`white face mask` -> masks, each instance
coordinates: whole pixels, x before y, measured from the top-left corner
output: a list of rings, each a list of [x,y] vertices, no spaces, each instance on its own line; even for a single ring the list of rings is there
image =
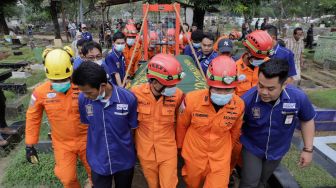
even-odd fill
[[[127,38],[126,41],[127,45],[132,46],[133,46],[135,42],[135,38]]]
[[[94,61],[96,63],[101,66],[103,62],[103,59],[98,60]]]

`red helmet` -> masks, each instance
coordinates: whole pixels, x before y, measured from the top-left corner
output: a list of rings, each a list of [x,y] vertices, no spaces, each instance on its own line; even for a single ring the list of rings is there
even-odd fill
[[[125,27],[126,36],[135,36],[133,37],[137,36],[137,30],[134,24],[127,24]]]
[[[261,30],[256,30],[246,36],[246,38],[243,42],[243,45],[248,48],[249,51],[254,57],[261,58],[261,59],[269,56],[273,54],[273,49],[272,51],[273,45],[273,40],[271,36],[265,31]]]
[[[191,40],[191,32],[188,32],[184,34],[183,37],[183,43],[186,44],[188,43],[188,39]]]
[[[148,63],[147,76],[148,79],[152,78],[156,79],[162,84],[166,86],[170,86],[178,84],[183,78],[185,74],[184,73],[181,65],[177,59],[173,56],[169,54],[165,54],[161,53],[154,56]]]
[[[175,34],[175,29],[173,28],[169,28],[167,31],[167,36],[174,36]]]
[[[237,75],[236,64],[234,60],[230,57],[228,56],[219,56],[214,59],[213,59],[208,68],[206,78],[207,76],[207,84],[212,87],[221,88],[235,88],[237,85],[237,79],[238,81]]]

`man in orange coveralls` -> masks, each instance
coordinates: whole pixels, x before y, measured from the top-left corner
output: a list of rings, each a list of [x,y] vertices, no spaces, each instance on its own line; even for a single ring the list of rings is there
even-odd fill
[[[269,56],[273,54],[273,41],[271,36],[265,31],[260,30],[256,30],[246,36],[246,38],[243,42],[243,44],[246,48],[246,53],[243,54],[240,59],[236,61],[237,67],[238,75],[245,77],[240,80],[236,89],[236,94],[241,96],[247,91],[253,87],[258,83],[258,73],[259,69],[258,66],[267,61]]]
[[[38,144],[40,128],[44,109],[50,123],[52,131],[51,134],[55,160],[55,167],[54,171],[56,175],[62,183],[65,188],[79,188],[80,184],[77,178],[76,170],[77,168],[77,158],[79,157],[85,168],[90,180],[90,169],[86,159],[87,126],[80,123],[79,109],[78,104],[78,97],[79,91],[77,87],[72,84],[70,78],[72,74],[73,70],[71,59],[73,53],[70,47],[66,47],[63,49],[46,49],[43,54],[46,76],[49,80],[34,89],[31,99],[29,107],[26,114],[26,127],[25,132],[26,154],[27,160],[32,163],[38,163],[38,155],[33,145]]]
[[[207,82],[209,89],[198,90],[188,93],[185,98],[180,107],[180,113],[177,124],[177,142],[178,148],[182,148],[182,157],[184,158],[185,164],[182,170],[182,176],[183,176],[188,188],[198,188],[204,183],[204,188],[222,188],[227,187],[229,182],[231,153],[235,144],[239,138],[244,109],[244,102],[238,96],[234,94],[234,89],[237,84],[236,63],[230,57],[224,56],[218,56],[211,62],[207,71]]]
[[[167,31],[167,36],[163,40],[164,43],[167,43],[167,45],[163,45],[162,49],[162,53],[171,54],[176,54],[175,51],[175,29],[173,28],[169,28]]]
[[[174,56],[166,54],[158,54],[152,58],[148,64],[147,77],[150,82],[133,88],[131,89],[136,96],[138,101],[138,129],[136,129],[135,140],[138,157],[148,184],[149,188],[176,188],[178,182],[177,173],[177,149],[175,135],[175,129],[176,115],[184,93],[176,87],[183,77],[182,67]]]
[[[123,56],[124,54],[126,65],[126,69],[127,69],[130,63],[132,55],[135,50],[133,61],[129,74],[131,76],[133,76],[136,71],[138,67],[138,64],[141,58],[141,47],[140,43],[136,45],[138,46],[137,47],[136,52],[135,49],[136,43],[135,45],[137,35],[137,31],[136,27],[132,24],[127,24],[125,28],[126,41],[126,45],[123,51]]]
[[[154,31],[150,31],[149,40],[150,40],[148,50],[148,58],[151,59],[155,55],[160,53],[160,46],[156,45],[157,44],[159,39],[158,34]]]

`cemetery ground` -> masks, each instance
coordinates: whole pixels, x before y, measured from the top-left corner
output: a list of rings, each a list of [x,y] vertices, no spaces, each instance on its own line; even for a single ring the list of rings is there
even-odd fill
[[[0,159],[0,187],[61,187],[61,184],[54,174],[54,160],[52,152],[43,153],[39,152],[40,163],[37,165],[33,165],[27,162],[25,156],[25,147],[23,139],[9,150],[11,151],[4,151],[3,155]],[[336,109],[336,82],[332,80],[332,75],[336,75],[336,71],[332,70],[327,71],[330,75],[322,73],[323,69],[321,66],[313,62],[313,54],[305,51],[306,68],[303,69],[303,73],[309,76],[303,84],[303,89],[305,90],[315,106],[322,108]],[[8,119],[9,124],[15,121],[24,120],[25,116],[25,111],[28,106],[32,90],[36,85],[45,80],[43,69],[32,69],[30,65],[38,64],[38,58],[34,53],[34,51],[27,46],[20,48],[24,55],[14,56],[10,47],[2,46],[0,51],[8,51],[11,55],[5,59],[0,61],[0,63],[15,63],[19,61],[30,61],[29,65],[18,71],[24,71],[32,75],[27,78],[10,78],[5,81],[7,83],[26,83],[28,90],[26,94],[17,94],[12,91],[4,91],[7,98],[7,104],[20,100],[24,109],[18,116]],[[310,167],[302,169],[298,168],[297,163],[301,148],[299,148],[293,144],[290,150],[283,160],[282,165],[286,167],[298,183],[300,187],[336,187],[336,179],[314,160]],[[134,180],[134,187],[146,187],[140,167],[137,164]],[[49,128],[46,117],[44,117],[40,133],[40,141],[48,141],[48,136]],[[80,162],[78,162],[78,178],[83,186],[87,179],[85,171]],[[325,136],[336,135],[336,131],[318,131],[315,136]],[[43,39],[36,39],[36,43],[43,43]],[[336,149],[336,144],[328,144],[334,149]],[[299,131],[296,131],[296,135],[300,135]],[[313,80],[308,79],[313,78]]]

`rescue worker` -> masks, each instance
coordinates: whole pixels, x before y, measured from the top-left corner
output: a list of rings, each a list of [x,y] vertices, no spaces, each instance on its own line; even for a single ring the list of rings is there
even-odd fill
[[[238,84],[236,88],[236,94],[241,96],[247,91],[256,85],[258,81],[258,73],[259,69],[258,66],[266,61],[268,57],[273,54],[273,44],[271,36],[265,31],[260,30],[256,30],[246,36],[246,38],[243,42],[243,44],[246,48],[246,51],[238,61],[236,61],[238,74],[240,78]]]
[[[244,109],[244,102],[233,92],[237,84],[237,79],[236,64],[230,57],[224,56],[219,56],[212,61],[207,72],[207,83],[210,89],[196,90],[187,94],[179,109],[180,113],[177,124],[177,131],[176,135],[178,148],[182,148],[182,156],[185,162],[182,171],[182,175],[186,183],[188,188],[199,188],[204,181],[204,188],[220,188],[227,187],[229,182],[231,152],[235,144],[239,139]]]
[[[191,39],[192,47],[193,47],[196,54],[196,57],[193,54],[190,46],[188,44],[185,48],[184,51],[184,55],[188,55],[189,56],[193,59],[195,64],[197,64],[195,59],[200,56],[202,51],[201,48],[201,42],[203,38],[203,31],[201,30],[197,30],[191,33]]]
[[[26,115],[25,144],[26,142],[26,158],[31,163],[38,163],[38,157],[37,152],[33,146],[38,143],[41,123],[44,110],[52,129],[51,135],[55,161],[55,167],[54,171],[56,176],[62,183],[65,188],[79,188],[80,184],[77,178],[77,158],[79,158],[83,164],[90,179],[91,179],[90,168],[87,162],[86,158],[87,126],[80,122],[78,102],[79,89],[71,83],[71,77],[73,70],[71,59],[73,53],[70,47],[66,47],[63,49],[46,49],[43,54],[46,76],[49,80],[45,82],[41,85],[34,89]]]
[[[125,28],[126,28],[126,34],[125,32],[126,38],[126,45],[123,51],[124,57],[125,57],[126,69],[127,71],[127,69],[130,64],[131,58],[133,53],[135,49],[135,44],[137,35],[137,31],[136,27],[132,24],[127,24]],[[140,44],[136,44],[138,45],[134,55],[132,66],[130,70],[129,75],[132,77],[136,71],[138,67],[138,64],[141,58],[141,48]]]
[[[82,92],[78,98],[79,108],[81,121],[88,125],[87,158],[89,164],[92,170],[92,180],[95,188],[111,188],[113,179],[115,182],[115,188],[131,188],[135,162],[136,158],[132,133],[133,129],[137,128],[137,104],[136,97],[129,91],[123,88],[117,86],[109,82],[107,78],[106,73],[103,68],[95,63],[89,61],[84,63],[77,69],[73,72],[73,81],[79,88]]]
[[[177,173],[177,149],[175,137],[175,129],[176,115],[183,96],[183,92],[175,86],[182,80],[184,73],[182,71],[182,67],[178,61],[174,56],[166,54],[158,54],[153,57],[148,64],[148,68],[147,77],[149,82],[132,88],[132,92],[136,95],[138,102],[138,122],[139,126],[135,133],[135,140],[138,157],[144,174],[148,184],[149,188],[176,188],[178,182]]]
[[[113,39],[113,46],[112,50],[107,56],[105,60],[104,67],[106,67],[105,71],[109,76],[111,82],[116,85],[121,86],[122,86],[122,82],[125,76],[126,72],[125,58],[123,54],[123,51],[126,45],[125,36],[122,32],[118,32],[113,35],[112,41]]]
[[[167,43],[164,45],[163,45],[162,49],[162,53],[169,54],[170,54],[174,55],[175,53],[175,29],[173,28],[169,28],[167,31],[167,36],[164,40],[163,38],[163,43]]]
[[[214,37],[212,34],[208,33],[204,33],[201,43],[201,52],[199,56],[198,55],[198,59],[201,65],[203,71],[205,75],[207,72],[208,67],[212,60],[218,56],[218,54],[217,52],[213,50]]]
[[[245,110],[244,123],[242,129],[242,135],[240,139],[243,146],[242,155],[243,160],[242,175],[239,188],[256,187],[266,187],[267,181],[281,161],[282,157],[286,154],[290,147],[294,131],[296,127],[296,119],[300,120],[303,145],[298,164],[300,168],[308,166],[312,162],[313,144],[313,140],[315,128],[314,122],[315,112],[313,106],[304,92],[291,85],[287,85],[288,64],[284,59],[272,59],[259,67],[259,74],[258,85],[250,90],[242,96],[246,106]]]
[[[155,31],[151,31],[150,34],[150,38],[148,50],[148,58],[150,59],[155,55],[159,53],[160,53],[160,46],[155,45],[157,44],[159,39],[157,33]]]

